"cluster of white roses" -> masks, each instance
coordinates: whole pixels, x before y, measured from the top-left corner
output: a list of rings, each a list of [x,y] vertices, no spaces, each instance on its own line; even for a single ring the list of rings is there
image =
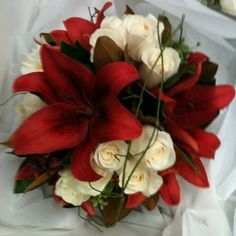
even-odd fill
[[[140,78],[144,83],[147,79],[146,86],[148,88],[153,87],[159,84],[162,78],[162,63],[160,55],[160,47],[158,37],[159,33],[160,39],[164,28],[164,24],[151,14],[149,14],[145,17],[137,14],[133,15],[129,14],[119,18],[116,16],[109,16],[105,17],[101,24],[100,28],[93,33],[90,38],[90,43],[92,47],[91,52],[91,61],[93,61],[93,55],[95,46],[98,38],[102,36],[106,36],[110,38],[123,50],[127,47],[129,55],[132,59],[141,63],[139,70]],[[170,47],[166,47],[163,52],[163,58],[164,70],[163,79],[165,81],[173,75],[178,72],[179,67],[181,60],[177,51]],[[148,75],[153,66],[154,66],[152,74],[149,77]],[[158,59],[157,63],[154,62]]]
[[[228,14],[235,16],[236,16],[236,0],[220,0],[220,3],[223,11]]]
[[[163,131],[158,130],[151,126],[145,125],[141,136],[131,142],[130,152],[127,158],[127,152],[128,144],[124,141],[113,141],[100,144],[91,155],[91,164],[94,170],[99,174],[103,176],[100,180],[91,183],[80,181],[74,178],[68,168],[59,173],[61,176],[56,184],[55,194],[67,202],[77,206],[81,205],[84,201],[88,200],[91,196],[97,196],[103,191],[115,172],[119,177],[119,186],[123,188],[125,182],[126,187],[124,191],[127,194],[134,194],[139,192],[148,197],[156,193],[160,188],[163,182],[162,177],[156,172],[169,168],[175,163],[176,157],[171,138],[169,134]],[[125,159],[126,161],[126,166],[124,170]]]

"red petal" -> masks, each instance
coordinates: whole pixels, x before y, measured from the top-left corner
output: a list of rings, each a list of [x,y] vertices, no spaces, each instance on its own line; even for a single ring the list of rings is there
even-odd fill
[[[188,146],[189,147],[194,151],[197,153],[199,149],[198,143],[197,143],[195,139],[191,136],[183,129],[177,125],[177,124],[170,120],[166,120],[164,124],[165,130],[171,134],[171,136],[176,142],[181,143]]]
[[[195,53],[191,53],[188,58],[188,64],[197,66],[198,64],[203,62],[204,61],[208,60],[208,56],[200,52],[193,52]]]
[[[130,195],[128,195],[128,199],[126,204],[126,208],[135,208],[142,204],[147,198],[148,197],[144,196],[141,192],[138,192],[138,193]]]
[[[184,77],[179,83],[172,87],[168,90],[167,95],[171,97],[178,93],[182,92],[183,91],[188,90],[194,86],[196,84],[200,77],[202,70],[202,65],[200,62],[197,66],[195,74],[190,76],[189,75]]]
[[[200,156],[209,158],[213,159],[215,154],[216,149],[220,146],[220,141],[217,137],[217,136],[212,133],[204,131],[198,128],[194,128],[188,131],[198,143],[199,147],[199,150],[198,155]]]
[[[90,161],[90,157],[93,150],[96,146],[97,144],[97,142],[91,140],[89,143],[83,143],[77,147],[72,156],[72,160],[71,169],[73,175],[78,179],[82,181],[94,181],[98,180],[103,176],[98,175],[93,169],[91,166]]]
[[[75,146],[80,143],[84,139],[87,134],[88,128],[88,120],[76,113],[77,106],[61,103],[55,103],[36,112],[31,116],[18,128],[14,134],[13,139],[13,145],[17,154],[21,155],[28,154],[35,154],[48,153],[59,150],[70,148]]]
[[[177,159],[175,166],[175,168],[177,171],[178,175],[182,176],[183,178],[194,185],[198,186],[199,187],[209,187],[209,184],[207,175],[204,167],[202,163],[199,158],[195,156],[191,153],[191,155],[195,163],[195,165],[198,171],[197,174],[195,171],[189,164],[182,160],[181,159]]]
[[[49,104],[54,102],[56,101],[56,97],[53,91],[47,83],[46,78],[47,78],[45,74],[41,72],[34,72],[36,73],[31,73],[18,77],[15,81],[13,85],[13,92],[17,93],[18,92],[28,92],[39,93],[42,97],[45,102]]]
[[[139,78],[139,75],[135,67],[125,62],[115,62],[106,65],[97,72],[97,75],[96,86],[99,93],[104,94],[105,91],[110,91],[115,95],[116,95],[126,86]]]
[[[174,205],[178,204],[180,200],[180,188],[178,182],[174,173],[170,173],[164,176],[163,177],[164,183],[162,186],[160,190],[160,194],[165,203],[171,206]]]
[[[66,29],[69,37],[72,42],[79,41],[80,43],[85,49],[90,50],[91,46],[89,44],[89,38],[92,33],[96,30],[96,25],[91,22],[81,18],[74,17],[67,19],[64,23]]]
[[[116,97],[107,95],[99,104],[98,110],[100,114],[94,121],[92,125],[92,133],[93,137],[100,142],[104,142],[114,140],[131,140],[136,138],[140,136],[142,132],[142,126],[138,119],[121,104]]]
[[[208,86],[202,85],[198,85],[187,91],[182,93],[177,96],[176,95],[177,105],[172,115],[172,119],[175,119],[176,122],[183,127],[187,127],[186,128],[195,126],[199,127],[203,127],[211,122],[218,114],[219,110],[227,106],[231,102],[235,95],[235,91],[233,87],[228,85]],[[168,114],[169,117],[172,114]]]
[[[88,201],[82,203],[81,208],[86,211],[89,216],[95,216],[96,214],[96,213],[90,200],[86,200]]]
[[[64,207],[65,206],[71,205],[65,201],[60,197],[56,195],[55,196],[55,192],[53,192],[53,198],[55,201],[55,202]]]
[[[67,100],[72,100],[77,103],[81,98],[79,92],[82,87],[85,91],[86,95],[89,95],[94,93],[95,80],[95,76],[85,67],[79,63],[64,55],[60,53],[57,47],[43,46],[41,51],[43,66],[45,73],[51,79],[48,81],[51,85],[59,95],[58,96],[63,98]]]
[[[63,30],[53,30],[55,31],[51,31],[50,33],[55,41],[56,41],[57,45],[60,45],[60,42],[63,41],[69,44],[73,44],[72,43],[69,37],[68,36],[67,32]]]
[[[106,2],[103,7],[99,12],[96,20],[96,24],[95,24],[97,29],[98,28],[99,28],[101,23],[105,16],[104,17],[104,12],[110,7],[112,6],[112,2]]]
[[[166,103],[175,103],[175,100],[172,98],[166,95],[162,92],[161,95],[161,100],[165,102]],[[156,97],[159,97],[160,92],[160,88],[158,87],[156,87],[150,91],[152,94],[153,95]]]
[[[38,176],[39,178],[39,173],[38,173],[32,169],[32,165],[27,165],[27,164],[25,165],[18,171],[16,176],[15,179],[18,180],[33,180],[37,178]]]

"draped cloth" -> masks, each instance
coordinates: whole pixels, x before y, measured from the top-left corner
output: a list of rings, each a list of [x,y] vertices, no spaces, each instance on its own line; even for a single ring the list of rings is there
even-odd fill
[[[189,236],[216,236],[229,236],[236,235],[236,136],[236,101],[234,100],[228,109],[223,111],[213,123],[207,129],[217,134],[222,143],[216,154],[214,161],[204,161],[208,173],[211,186],[209,189],[200,189],[189,184],[179,178],[181,186],[181,202],[177,207],[169,208],[160,201],[157,208],[150,212],[144,209],[140,208],[114,227],[107,229],[103,228],[103,235],[122,235]],[[74,16],[89,18],[88,7],[94,7],[101,8],[104,3],[104,0],[89,0],[85,1],[79,0],[36,0],[32,1],[24,0],[11,0],[5,1],[1,0],[0,17],[0,30],[1,34],[0,41],[0,103],[4,102],[11,94],[11,85],[13,81],[20,73],[20,63],[25,54],[29,53],[33,46],[33,38],[38,36],[40,32],[46,32],[63,27],[62,21],[69,17]],[[65,209],[55,203],[48,195],[45,188],[40,188],[26,194],[13,194],[14,176],[19,165],[22,160],[6,153],[9,150],[1,146],[0,151],[0,236],[6,235],[13,236],[29,235],[33,236],[42,235],[46,236],[101,235],[99,231],[79,217],[77,209]],[[200,47],[196,49],[207,54],[212,60],[219,64],[219,70],[217,74],[217,83],[227,83],[235,85],[236,81],[236,50],[228,40],[236,40],[236,21],[204,7],[194,0],[114,0],[114,5],[105,14],[122,14],[127,3],[136,13],[145,14],[150,13],[157,15],[165,12],[176,27],[183,13],[186,17],[184,37],[189,45],[193,48],[200,41]],[[6,139],[19,124],[19,120],[15,117],[14,108],[17,101],[21,97],[16,97],[5,105],[0,107],[0,141]]]

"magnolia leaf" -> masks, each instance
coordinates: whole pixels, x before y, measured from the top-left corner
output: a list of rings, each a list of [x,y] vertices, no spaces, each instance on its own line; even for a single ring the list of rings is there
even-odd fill
[[[208,61],[204,61],[202,64],[202,71],[199,81],[199,83],[204,84],[211,85],[215,85],[215,78],[214,78],[216,73],[218,69],[218,65],[215,63]]]
[[[13,139],[13,135],[15,134],[13,134],[5,141],[0,143],[0,144],[5,146],[9,148],[14,148],[13,145],[12,141]]]
[[[62,53],[67,56],[74,60],[79,62],[91,71],[94,72],[94,69],[92,64],[90,61],[90,54],[86,49],[85,50],[77,40],[74,45],[70,45],[63,41],[61,41],[61,43],[60,48]]]
[[[126,9],[124,13],[125,14],[129,14],[134,15],[135,13],[126,3]]]
[[[164,24],[164,31],[162,33],[161,40],[162,44],[165,44],[171,37],[172,33],[172,29],[171,24],[168,18],[167,17],[162,15],[161,17],[160,15],[158,19]]]
[[[154,195],[150,197],[146,200],[145,201],[143,204],[147,209],[151,211],[152,210],[155,208],[158,202],[159,198],[159,192]]]
[[[115,198],[109,197],[111,198],[107,198],[107,203],[108,203],[102,210],[100,209],[102,215],[106,226],[110,226],[115,224],[116,222],[116,220],[118,221],[122,219],[128,215],[132,210],[133,209],[129,209],[125,208],[125,201],[121,207],[120,216],[119,214],[118,220],[117,217],[117,212],[119,208],[121,203],[120,198]]]
[[[20,193],[24,193],[26,188],[32,183],[32,180],[17,180],[16,182],[15,180],[14,193],[18,194]]]
[[[107,64],[118,61],[122,61],[124,58],[123,52],[120,48],[113,40],[106,36],[101,36],[103,37],[99,37],[96,43],[94,51],[94,63],[96,71],[97,71],[101,68]]]
[[[56,173],[54,172],[56,171],[50,173],[50,174],[47,172],[46,172],[42,174],[36,179],[25,188],[24,192],[27,192],[33,190],[33,189],[38,187],[44,183],[51,177],[52,177],[52,175]]]

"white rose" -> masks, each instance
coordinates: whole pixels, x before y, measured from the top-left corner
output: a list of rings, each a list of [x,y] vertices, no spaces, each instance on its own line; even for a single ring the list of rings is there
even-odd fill
[[[130,57],[136,61],[140,61],[141,59],[141,53],[142,49],[148,45],[152,45],[153,47],[157,47],[159,46],[158,41],[158,37],[157,32],[158,22],[156,17],[155,17],[151,14],[149,14],[145,17],[141,15],[135,15],[137,14],[133,15],[124,15],[123,18],[123,24],[126,29],[127,39],[127,45]],[[159,35],[161,35],[164,29],[164,26],[162,22],[159,22]]]
[[[138,138],[132,141],[130,153],[137,159],[139,159],[144,151],[146,150],[146,152],[144,156],[143,157],[142,161],[149,169],[157,171],[161,171],[173,166],[176,160],[176,156],[172,140],[170,136],[167,132],[158,130],[151,126],[147,125],[143,127],[143,131],[142,135]],[[149,143],[150,141],[150,147],[147,149]],[[154,135],[152,137],[152,135],[154,131]]]
[[[157,85],[161,82],[162,76],[162,65],[161,52],[159,48],[147,47],[142,50],[141,58],[142,62],[142,63],[139,69],[139,72],[141,76],[141,80],[142,80],[144,84],[147,79],[148,81],[146,84],[147,88],[151,88]],[[165,48],[163,52],[163,61],[164,73],[163,77],[164,81],[165,81],[176,73],[178,72],[179,66],[181,62],[181,60],[177,51],[171,48]],[[159,58],[154,68],[153,69],[152,73],[150,72],[157,59],[158,58]]]
[[[160,188],[163,183],[161,176],[154,172],[149,170],[141,163],[137,166],[135,170],[134,169],[137,162],[136,158],[131,160],[128,160],[127,163],[125,171],[125,183],[126,183],[132,171],[134,170],[124,191],[127,194],[134,194],[140,192],[144,194],[144,195],[148,197],[156,193]],[[122,187],[123,171],[119,174],[119,186]]]
[[[236,16],[236,0],[220,0],[220,3],[223,11],[228,14],[235,16]]]
[[[72,175],[70,170],[67,170],[69,169],[59,172],[60,177],[55,186],[55,194],[60,197],[65,201],[75,206],[80,206],[83,202],[88,200],[91,196],[95,196],[99,195],[101,191],[103,191],[106,186],[110,180],[112,176],[112,174],[108,174],[104,175],[104,177],[96,181],[92,182],[87,182],[81,181],[77,179]]]
[[[18,117],[22,120],[24,120],[34,113],[35,112],[42,108],[46,106],[46,102],[45,104],[42,99],[35,95],[31,93],[26,93],[23,98],[16,106],[16,113]]]
[[[125,160],[125,156],[127,153],[127,144],[123,141],[110,141],[112,142],[108,142],[100,144],[97,148],[94,153],[93,158],[97,165],[102,169],[110,172],[118,170],[123,166]]]
[[[106,36],[110,38],[124,51],[126,45],[126,41],[125,30],[122,24],[122,22],[118,17],[114,16],[108,16],[104,18],[104,19],[101,23],[101,27],[94,32],[91,36],[89,42],[91,46],[92,46],[90,51],[91,55],[91,56],[90,60],[93,62],[94,49],[98,38],[102,36]]]
[[[22,74],[26,74],[34,72],[39,72],[43,71],[41,62],[40,57],[40,50],[41,46],[37,45],[37,47],[33,49],[31,53],[27,55],[26,56],[24,60],[22,62],[21,68],[21,72]]]

